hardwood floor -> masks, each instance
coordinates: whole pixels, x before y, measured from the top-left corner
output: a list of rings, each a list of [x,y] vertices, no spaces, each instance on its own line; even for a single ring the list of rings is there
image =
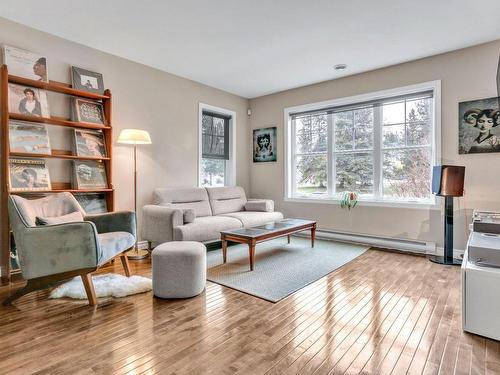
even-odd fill
[[[342,268],[275,304],[211,283],[202,295],[188,300],[160,300],[147,293],[120,299],[99,299],[98,307],[90,307],[83,301],[46,299],[48,292],[37,292],[22,298],[10,307],[0,307],[0,374],[281,374],[406,374],[500,374],[500,348],[498,342],[465,333],[461,330],[460,273],[459,267],[438,266],[420,257],[372,249]],[[149,262],[130,262],[134,274],[151,275]],[[119,261],[100,272],[124,272]],[[0,298],[4,297],[19,285],[0,287]]]

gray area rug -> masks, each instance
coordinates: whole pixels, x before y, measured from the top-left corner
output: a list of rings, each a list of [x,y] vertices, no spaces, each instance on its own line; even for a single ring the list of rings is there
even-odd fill
[[[370,247],[361,245],[322,240],[316,240],[315,247],[311,248],[310,239],[296,237],[292,237],[291,244],[287,244],[286,237],[257,244],[254,271],[249,270],[248,245],[237,245],[228,247],[227,264],[222,264],[222,250],[209,251],[207,259],[208,267],[207,279],[218,284],[232,288],[272,302],[276,302],[299,290],[333,271],[363,254]]]

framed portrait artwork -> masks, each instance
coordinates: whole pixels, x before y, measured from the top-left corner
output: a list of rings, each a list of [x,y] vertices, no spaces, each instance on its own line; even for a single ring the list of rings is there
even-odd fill
[[[3,55],[3,62],[7,65],[9,74],[38,81],[49,82],[48,77],[48,73],[47,58],[43,55],[22,49],[6,45],[4,45],[2,49]]]
[[[45,90],[35,88],[16,84],[9,83],[9,111],[11,112],[29,116],[40,117],[50,117],[49,105],[48,103],[47,94]]]
[[[459,103],[459,154],[465,154],[500,152],[500,120],[499,103],[500,99],[496,97],[469,101]]]
[[[99,73],[90,71],[79,67],[72,66],[71,71],[72,86],[73,88],[98,94],[104,94],[104,89],[103,76]]]
[[[102,130],[74,129],[74,136],[75,152],[77,156],[100,157],[106,157],[106,150],[104,136]]]
[[[47,155],[51,154],[51,149],[46,125],[22,121],[10,120],[9,125],[9,143],[11,152],[38,154],[43,154]]]
[[[104,193],[77,193],[73,195],[80,204],[86,213],[89,214],[105,213],[108,212],[107,208],[106,197]]]
[[[45,160],[41,159],[37,159],[11,158],[9,161],[9,189],[16,192],[23,191],[44,191],[51,190],[51,185],[48,168],[46,166]]]
[[[79,189],[100,189],[108,187],[107,183],[106,172],[105,168],[104,163],[95,161],[73,161],[74,171],[74,188]]]
[[[267,127],[269,128],[253,129],[253,162],[275,162],[277,159],[277,153],[276,149],[277,141],[277,127]]]
[[[72,117],[73,121],[100,124],[105,125],[104,116],[104,111],[102,103],[90,100],[78,98],[73,97],[71,101],[72,103]]]

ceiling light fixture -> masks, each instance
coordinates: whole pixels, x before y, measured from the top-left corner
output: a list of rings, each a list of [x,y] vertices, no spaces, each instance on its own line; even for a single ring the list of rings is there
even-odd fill
[[[347,68],[347,64],[338,64],[334,66],[334,69],[337,70],[345,70]]]

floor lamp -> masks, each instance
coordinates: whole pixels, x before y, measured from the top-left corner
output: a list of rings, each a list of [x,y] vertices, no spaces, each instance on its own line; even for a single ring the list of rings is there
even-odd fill
[[[464,185],[465,167],[459,166],[442,165],[433,167],[432,186],[432,191],[435,195],[445,197],[444,232],[444,256],[430,256],[429,258],[432,262],[447,265],[460,265],[462,261],[453,257],[453,221],[454,217],[453,202],[454,197],[459,197],[463,196],[464,190]]]
[[[149,134],[147,131],[138,129],[123,129],[120,134],[117,142],[121,144],[132,144],[134,147],[134,211],[136,215],[136,234],[137,232],[137,145],[152,144],[151,139]],[[147,250],[138,250],[137,238],[133,249],[126,254],[129,259],[144,259],[149,255]]]

